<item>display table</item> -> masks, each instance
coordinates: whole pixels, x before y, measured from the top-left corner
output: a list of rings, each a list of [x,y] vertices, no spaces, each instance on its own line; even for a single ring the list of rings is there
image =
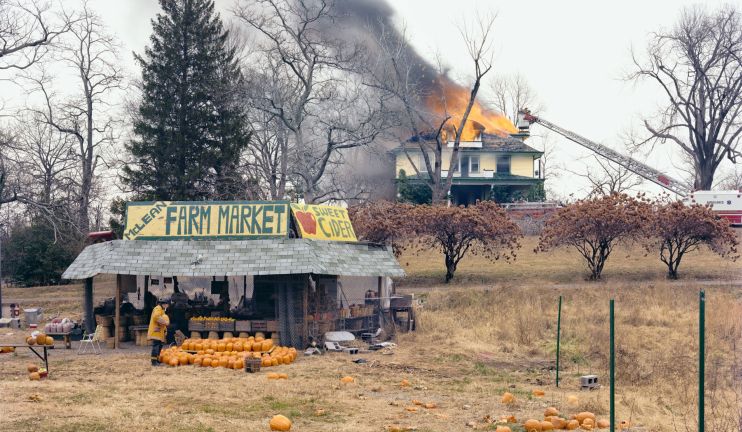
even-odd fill
[[[49,336],[62,336],[63,341],[66,349],[71,349],[71,332],[62,332],[58,333],[50,332],[45,333]]]
[[[2,344],[2,346],[8,347],[12,347],[17,349],[20,348],[27,348],[31,350],[37,357],[43,361],[47,372],[49,372],[48,361],[48,349],[53,348],[53,345],[38,345],[16,344]],[[41,348],[43,351],[43,356],[36,350]]]

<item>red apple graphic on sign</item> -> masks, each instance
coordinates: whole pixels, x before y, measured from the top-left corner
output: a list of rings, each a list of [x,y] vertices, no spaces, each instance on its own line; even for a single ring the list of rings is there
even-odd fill
[[[312,235],[316,234],[316,227],[317,223],[313,213],[310,212],[296,211],[295,214],[296,217],[302,227],[304,232],[308,234],[312,234]]]

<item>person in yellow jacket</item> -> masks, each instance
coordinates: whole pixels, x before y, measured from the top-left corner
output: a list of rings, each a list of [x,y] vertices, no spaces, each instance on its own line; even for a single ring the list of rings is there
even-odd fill
[[[169,299],[163,298],[158,301],[158,305],[153,309],[150,320],[148,331],[148,340],[152,340],[151,362],[153,366],[158,366],[160,363],[159,358],[162,347],[166,340],[167,328],[170,322],[168,315],[165,313],[170,303]]]

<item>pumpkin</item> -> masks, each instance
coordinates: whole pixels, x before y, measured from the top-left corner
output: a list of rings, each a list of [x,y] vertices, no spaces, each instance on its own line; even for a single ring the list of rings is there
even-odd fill
[[[604,419],[601,419],[597,421],[597,427],[601,429],[609,428],[610,427],[610,423],[609,421]]]
[[[549,407],[545,409],[544,416],[545,418],[551,416],[557,416],[559,415],[559,411],[554,407]]]
[[[594,428],[592,424],[585,424],[581,426],[581,429],[589,431],[593,430],[593,428]]]
[[[405,410],[409,412],[417,412],[418,410],[419,409],[415,406],[407,406],[409,407],[405,407]]]
[[[222,343],[218,343],[216,351],[219,352],[224,352],[226,349],[226,344]]]
[[[169,365],[172,366],[177,366],[179,365],[179,361],[178,358],[174,357],[169,360]]]
[[[262,342],[262,351],[270,351],[273,346],[273,340],[271,339],[267,339]]]
[[[33,381],[38,381],[40,380],[40,376],[39,372],[33,372],[29,373],[29,379]]]
[[[216,352],[212,349],[210,348],[206,350],[206,354],[210,355],[214,355],[215,353]]]
[[[253,343],[252,341],[248,341],[243,343],[243,350],[246,351],[252,351],[253,349]]]
[[[290,431],[292,424],[291,420],[286,417],[282,415],[275,415],[269,422],[270,429],[273,431]]]
[[[595,420],[591,418],[586,418],[581,424],[582,427],[590,426],[591,428],[595,426]]]
[[[544,431],[549,431],[554,429],[554,428],[553,424],[549,421],[542,421],[541,424],[541,430]]]
[[[517,423],[516,417],[513,415],[506,416],[502,415],[501,418],[502,420],[508,423]]]
[[[577,407],[579,405],[579,401],[576,395],[570,395],[567,397],[567,404],[573,407]]]
[[[33,337],[30,336],[26,338],[26,343],[29,345],[34,345],[36,343],[36,339]]]
[[[50,336],[46,336],[45,339],[45,344],[50,346],[54,345],[54,341],[53,337]]]
[[[28,372],[30,373],[34,372],[38,372],[38,366],[37,366],[33,364],[28,364],[27,367]]]
[[[210,367],[211,365],[212,359],[207,357],[208,358],[203,358],[201,362],[201,366],[206,367]]]
[[[574,430],[578,428],[580,426],[578,421],[574,419],[573,419],[569,421],[568,420],[566,427],[567,430]]]
[[[533,419],[528,419],[523,425],[524,428],[526,432],[539,432],[542,430],[542,426],[540,421]]]
[[[44,345],[46,340],[46,334],[42,333],[38,333],[36,336],[36,343],[40,345]]]
[[[218,363],[218,366],[223,367],[227,367],[229,361],[227,357],[221,356]]]
[[[497,426],[495,432],[512,432],[511,428],[507,426]]]
[[[234,350],[234,344],[232,343],[227,343],[225,348],[225,352],[226,351],[230,352]]]
[[[539,389],[534,389],[532,392],[533,396],[536,397],[541,397],[545,396],[545,392],[543,390]]]
[[[189,364],[189,361],[188,356],[180,356],[178,359],[179,364],[181,365],[185,365]]]
[[[244,361],[243,359],[239,359],[235,361],[234,368],[240,370],[240,369],[244,369]]]
[[[234,343],[233,346],[234,351],[241,352],[243,351],[243,348],[244,346],[242,341],[238,341]]]
[[[275,366],[279,365],[278,360],[278,358],[274,357],[272,357],[271,360],[271,366]]]
[[[204,350],[204,346],[203,343],[196,343],[195,346],[195,350],[198,351],[202,351]]]
[[[551,422],[554,427],[554,429],[566,429],[567,423],[566,419],[565,419],[558,417],[552,417],[548,420]]]
[[[430,402],[432,403],[425,403],[423,406],[427,409],[433,409],[437,408],[437,405],[438,404]]]
[[[214,368],[219,367],[220,363],[220,360],[215,358],[213,360],[212,358],[211,367]]]
[[[203,358],[199,356],[195,356],[192,364],[196,366],[201,366],[202,364]]]
[[[501,402],[504,404],[511,404],[515,402],[515,399],[512,393],[508,392],[505,392],[502,397]]]
[[[585,421],[587,419],[591,419],[591,420],[594,425],[595,421],[595,416],[593,413],[589,412],[581,412],[577,414],[576,414],[574,418],[582,425]]]
[[[272,372],[270,373],[268,373],[267,376],[268,379],[275,380],[279,379],[279,374]]]
[[[353,377],[349,376],[345,376],[340,379],[341,383],[346,384],[352,383],[355,381]]]

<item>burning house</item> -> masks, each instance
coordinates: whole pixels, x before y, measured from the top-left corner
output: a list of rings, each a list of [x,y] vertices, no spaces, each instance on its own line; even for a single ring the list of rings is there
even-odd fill
[[[461,134],[459,145],[458,161],[453,167],[452,183],[449,193],[451,203],[455,205],[468,205],[480,200],[494,199],[503,203],[534,195],[543,190],[544,177],[540,162],[543,152],[535,149],[524,143],[529,133],[519,131],[507,118],[484,107],[477,101],[473,106]],[[396,183],[405,178],[412,182],[421,182],[429,175],[424,158],[424,152],[428,154],[431,164],[434,159],[434,149],[440,143],[441,178],[447,178],[455,143],[454,124],[460,120],[455,113],[464,113],[469,97],[468,90],[446,80],[426,101],[431,112],[442,118],[450,118],[439,133],[412,137],[391,151],[395,161]]]

